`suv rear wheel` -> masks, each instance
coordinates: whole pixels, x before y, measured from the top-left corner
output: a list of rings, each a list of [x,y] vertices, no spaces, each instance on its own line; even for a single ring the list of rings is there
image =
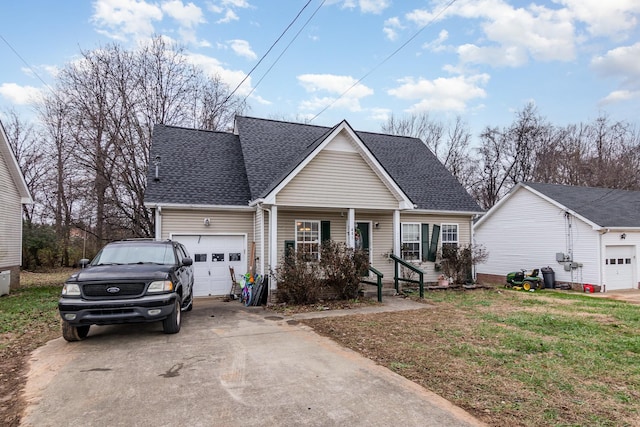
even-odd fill
[[[62,334],[64,339],[69,342],[80,341],[87,337],[91,325],[73,326],[68,323],[69,322],[62,320]]]
[[[163,320],[163,329],[164,333],[169,334],[174,334],[180,332],[181,320],[181,305],[180,298],[176,298],[173,311],[167,318]]]

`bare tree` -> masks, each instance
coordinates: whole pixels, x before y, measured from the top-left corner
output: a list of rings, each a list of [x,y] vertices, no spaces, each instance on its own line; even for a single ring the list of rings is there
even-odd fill
[[[42,194],[44,189],[46,168],[42,167],[46,159],[39,140],[37,133],[34,129],[33,125],[21,119],[13,108],[4,114],[5,118],[3,123],[9,144],[18,163],[25,180],[28,190],[36,201]],[[38,205],[34,204],[23,204],[23,211],[26,221],[30,223],[35,219],[34,216]]]

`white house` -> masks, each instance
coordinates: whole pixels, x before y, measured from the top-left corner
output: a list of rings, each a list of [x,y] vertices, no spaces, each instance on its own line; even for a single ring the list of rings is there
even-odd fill
[[[640,191],[630,191],[611,189],[535,183],[520,183],[474,224],[474,243],[482,245],[489,251],[488,262],[475,266],[479,282],[504,283],[506,274],[511,271],[548,267],[553,269],[556,282],[571,284],[574,289],[584,289],[584,284],[590,284],[601,291],[638,288],[640,233]]]
[[[231,285],[229,266],[242,275],[253,265],[258,273],[267,275],[274,270],[287,250],[303,251],[316,258],[325,239],[344,242],[353,248],[357,244],[369,253],[370,264],[389,278],[393,278],[394,266],[388,254],[394,254],[414,263],[425,272],[425,281],[436,281],[438,273],[433,270],[437,250],[443,244],[467,244],[471,242],[472,219],[482,211],[462,186],[444,167],[421,140],[413,138],[354,131],[346,121],[327,127],[237,116],[234,132],[215,132],[156,125],[153,134],[145,205],[155,211],[156,238],[179,240],[184,244],[194,259],[195,295],[228,295]]]
[[[0,287],[0,294],[8,292],[6,285],[12,288],[19,286],[20,280],[20,268],[22,261],[22,205],[33,202],[25,181],[7,138],[4,128],[0,121]]]

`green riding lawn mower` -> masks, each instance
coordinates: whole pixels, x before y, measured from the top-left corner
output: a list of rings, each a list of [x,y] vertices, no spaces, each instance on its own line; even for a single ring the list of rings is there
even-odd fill
[[[523,270],[516,272],[511,272],[507,274],[506,279],[506,283],[505,287],[510,288],[518,289],[522,289],[526,291],[537,290],[542,289],[544,285],[542,278],[538,276],[540,270],[534,269],[530,272],[525,271],[527,270]]]

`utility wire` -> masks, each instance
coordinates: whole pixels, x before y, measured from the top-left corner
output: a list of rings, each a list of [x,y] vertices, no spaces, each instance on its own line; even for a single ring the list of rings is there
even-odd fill
[[[0,38],[4,42],[32,73],[53,93],[53,95],[57,97],[57,95],[53,89],[48,83],[44,81],[32,66],[26,61],[8,41],[0,34]]]
[[[343,97],[356,86],[394,56],[416,38],[423,30],[429,26],[451,6],[458,0],[451,0],[445,7],[415,33],[405,42],[359,79],[354,83],[339,96],[326,106],[312,118],[311,117],[310,122],[314,120]]]
[[[295,41],[302,31],[314,17],[320,9],[324,4],[326,0],[322,0],[321,4],[317,8],[291,40],[269,68],[266,71],[246,96],[243,101],[243,102],[247,100],[249,96],[253,93],[258,86],[267,75],[281,58],[291,45]]]
[[[235,88],[225,99],[222,103],[224,105],[235,93],[240,87],[248,78],[252,73],[260,64],[280,40],[296,21],[312,0],[308,0],[307,2],[298,13],[295,18],[294,18],[280,35],[249,72]]]

